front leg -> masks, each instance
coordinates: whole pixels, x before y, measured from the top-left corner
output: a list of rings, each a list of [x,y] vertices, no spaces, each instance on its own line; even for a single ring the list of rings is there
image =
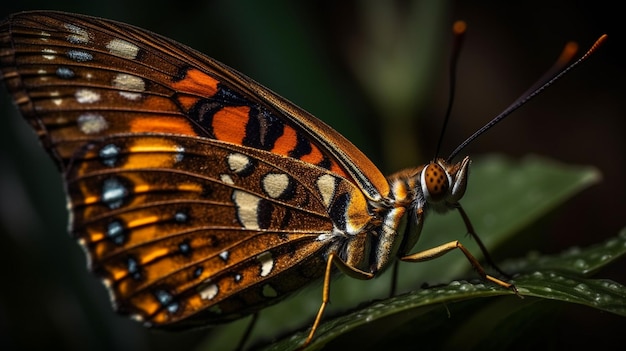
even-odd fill
[[[487,274],[476,258],[457,240],[456,240],[438,246],[436,247],[399,258],[403,261],[410,262],[418,262],[427,261],[441,256],[455,249],[460,249],[469,261],[472,266],[480,276],[484,279],[492,282],[507,289],[509,289],[519,295],[517,290],[514,285]]]

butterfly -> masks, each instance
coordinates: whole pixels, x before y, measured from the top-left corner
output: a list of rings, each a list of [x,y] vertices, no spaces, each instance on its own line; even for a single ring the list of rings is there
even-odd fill
[[[180,328],[224,323],[249,315],[278,302],[315,279],[323,279],[323,298],[305,345],[311,341],[328,302],[332,273],[337,270],[356,278],[371,279],[397,259],[413,262],[429,260],[453,250],[461,250],[482,278],[517,294],[514,285],[486,273],[469,251],[458,240],[412,254],[427,213],[459,210],[467,224],[468,220],[459,203],[466,190],[470,160],[468,156],[456,163],[439,158],[415,168],[403,170],[386,177],[357,147],[322,121],[235,70],[171,39],[124,23],[76,14],[45,11],[14,14],[0,24],[0,67],[4,81],[17,106],[62,174],[70,215],[70,233],[86,251],[90,270],[101,278],[110,293],[115,310],[151,327]],[[405,215],[409,220],[411,230],[398,230]]]

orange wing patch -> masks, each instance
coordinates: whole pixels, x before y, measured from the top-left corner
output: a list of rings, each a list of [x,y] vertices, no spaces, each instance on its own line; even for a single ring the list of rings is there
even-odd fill
[[[313,164],[318,164],[322,162],[324,160],[324,156],[317,146],[315,144],[311,144],[311,152],[307,154],[302,156],[300,159],[303,161]]]
[[[173,88],[180,92],[196,95],[199,97],[209,97],[215,95],[218,89],[218,80],[196,69],[191,69],[187,71],[185,78],[172,84]]]
[[[292,128],[286,125],[284,127],[283,133],[276,141],[274,147],[271,151],[274,153],[284,155],[288,155],[290,151],[296,148],[297,144],[297,132]]]
[[[190,69],[187,73],[184,79],[183,79],[170,85],[182,95],[178,97],[178,100],[186,112],[187,111],[192,108],[197,101],[201,98],[205,98],[213,96],[217,93],[218,89],[218,80],[217,80],[203,72],[196,69]]]
[[[241,145],[246,135],[246,127],[249,117],[250,108],[246,106],[239,106],[237,107],[225,107],[221,110],[215,113],[212,125],[214,134],[216,139]]]
[[[178,134],[196,136],[196,134],[188,121],[182,118],[175,117],[155,116],[143,116],[139,118],[132,119],[129,123],[129,130],[133,133],[157,133]]]

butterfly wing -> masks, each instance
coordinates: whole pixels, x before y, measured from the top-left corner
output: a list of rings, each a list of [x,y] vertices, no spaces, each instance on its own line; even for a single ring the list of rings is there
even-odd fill
[[[366,201],[377,201],[388,195],[389,187],[381,173],[356,147],[321,121],[234,70],[172,40],[129,25],[91,17],[53,12],[31,12],[14,15],[0,24],[0,63],[5,83],[21,111],[63,174],[71,215],[71,234],[79,240],[88,254],[91,269],[103,278],[117,310],[156,326],[225,322],[272,304],[325,271],[324,254],[340,245],[332,234],[349,229],[358,233],[371,221]]]

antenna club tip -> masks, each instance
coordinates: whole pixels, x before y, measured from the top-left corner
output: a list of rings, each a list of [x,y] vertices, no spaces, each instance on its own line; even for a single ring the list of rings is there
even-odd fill
[[[454,34],[458,35],[462,34],[466,32],[467,26],[466,22],[462,20],[457,20],[453,25],[453,30]]]
[[[580,60],[586,59],[586,58],[594,52],[608,39],[608,35],[607,34],[603,34],[597,39],[591,47],[583,56]]]

